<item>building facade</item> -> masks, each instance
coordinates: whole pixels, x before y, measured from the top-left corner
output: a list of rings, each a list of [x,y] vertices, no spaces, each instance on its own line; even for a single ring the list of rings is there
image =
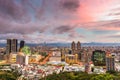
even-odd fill
[[[65,62],[69,64],[76,64],[78,61],[78,54],[66,54],[65,57]]]
[[[11,52],[17,52],[17,48],[18,40],[16,39],[11,39]]]
[[[106,55],[105,51],[99,50],[95,50],[94,52],[93,50],[92,59],[92,60],[95,66],[105,66],[106,64]]]
[[[76,50],[76,46],[74,40],[71,44],[71,48],[73,52],[74,51]]]
[[[24,47],[25,43],[26,42],[22,40],[21,42],[20,40],[20,49]]]
[[[17,52],[17,45],[18,43],[17,39],[7,39],[6,49],[6,53],[9,54],[12,52]]]
[[[62,59],[61,52],[59,51],[54,51],[53,50],[52,55],[49,59],[49,61],[59,61],[59,63]]]
[[[24,54],[23,52],[19,52],[16,57],[16,63],[23,65],[28,65],[29,61],[29,56]]]
[[[78,40],[77,45],[77,50],[81,50],[81,44]]]
[[[6,50],[7,55],[8,54],[11,53],[11,39],[7,39]]]
[[[73,41],[71,44],[71,54],[76,54],[77,52],[78,56],[79,61],[81,58],[81,44],[79,40],[77,43],[77,44]]]
[[[106,67],[107,71],[115,70],[115,58],[111,56],[110,57],[106,57]]]

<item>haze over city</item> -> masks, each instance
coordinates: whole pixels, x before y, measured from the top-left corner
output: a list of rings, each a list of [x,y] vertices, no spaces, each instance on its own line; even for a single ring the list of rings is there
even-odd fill
[[[115,42],[119,42],[120,38],[120,31],[119,33],[120,27],[120,0],[70,0],[0,0],[0,42],[6,42],[7,37],[8,38],[16,38],[20,40],[25,40],[28,42],[38,43],[43,42],[70,42],[74,40],[75,41],[88,42],[111,42],[111,43]]]

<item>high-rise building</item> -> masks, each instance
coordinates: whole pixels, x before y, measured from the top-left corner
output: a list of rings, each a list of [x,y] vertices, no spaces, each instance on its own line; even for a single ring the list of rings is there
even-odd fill
[[[74,54],[78,53],[76,54],[78,54],[78,58],[81,59],[81,44],[78,40],[77,44],[73,41],[71,44],[71,49],[72,49],[71,53]]]
[[[106,67],[107,71],[115,70],[115,58],[111,56],[107,57],[106,58]]]
[[[24,47],[25,43],[26,42],[22,40],[21,42],[20,40],[20,49]]]
[[[106,61],[106,55],[105,51],[99,50],[95,50],[94,52],[93,50],[92,59],[92,60],[95,66],[105,66],[106,64],[105,59]]]
[[[81,44],[78,40],[77,46],[77,50],[80,50],[81,48]]]
[[[71,48],[73,52],[76,48],[74,40],[71,45]]]
[[[17,52],[17,39],[7,39],[6,52],[8,54],[12,52]]]
[[[11,53],[11,39],[7,39],[6,50],[7,55],[8,54]]]
[[[17,52],[17,48],[18,40],[16,39],[11,39],[11,52]]]

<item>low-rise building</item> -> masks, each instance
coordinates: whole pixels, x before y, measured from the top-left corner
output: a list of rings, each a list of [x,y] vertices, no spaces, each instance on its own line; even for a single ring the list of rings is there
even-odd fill
[[[78,61],[78,54],[65,54],[65,62],[69,64],[76,64]]]

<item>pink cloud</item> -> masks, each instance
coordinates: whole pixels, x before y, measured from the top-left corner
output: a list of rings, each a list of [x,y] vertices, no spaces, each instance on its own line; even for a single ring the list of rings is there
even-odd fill
[[[49,35],[48,33],[54,35],[49,37],[54,37],[52,38],[46,38],[52,41],[54,41],[54,38],[58,38],[58,41],[63,39],[65,38],[63,37],[60,38],[56,36],[55,35],[55,34],[60,35],[67,34],[67,38],[64,39],[69,40],[72,39],[69,37],[74,37],[76,40],[78,36],[83,39],[84,35],[83,37],[84,32],[82,35],[75,31],[77,27],[78,28],[83,28],[90,31],[95,30],[101,30],[116,31],[120,30],[119,11],[119,6],[120,0],[77,0],[51,0],[53,1],[47,0],[41,0],[43,5],[35,6],[35,4],[28,0],[21,0],[21,2],[19,3],[14,2],[15,0],[10,1],[8,0],[0,0],[0,34],[13,33],[25,35],[27,35],[26,38],[30,39],[27,34],[34,34],[32,33],[38,32],[42,34],[44,34],[44,36]],[[113,12],[117,11],[118,13],[117,15]],[[118,18],[111,18],[111,16],[114,16]],[[40,36],[39,38],[35,38],[40,40]],[[43,37],[41,37],[41,38],[45,38]]]

